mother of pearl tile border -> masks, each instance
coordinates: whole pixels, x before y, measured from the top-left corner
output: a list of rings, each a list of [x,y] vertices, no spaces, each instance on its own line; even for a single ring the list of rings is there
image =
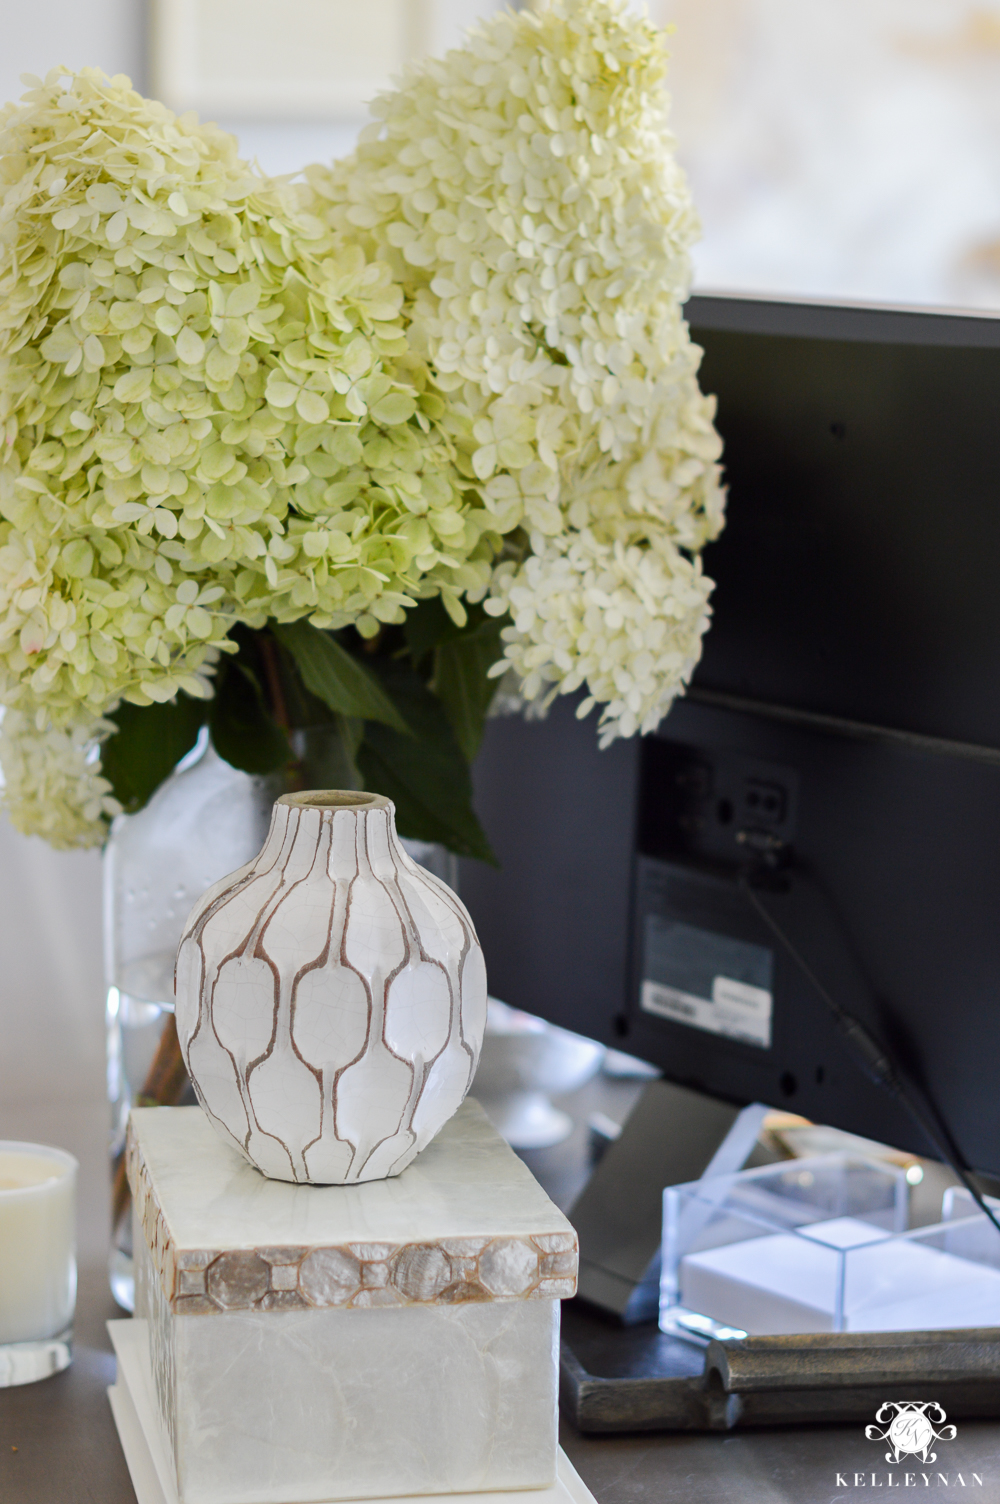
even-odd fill
[[[234,1249],[176,1250],[130,1125],[126,1148],[126,1164],[138,1222],[167,1301],[175,1314],[218,1314],[226,1312],[453,1304],[471,1302],[569,1298],[575,1294],[578,1263],[577,1239],[571,1232],[522,1236],[445,1238],[433,1243],[354,1242],[335,1246],[281,1246]]]

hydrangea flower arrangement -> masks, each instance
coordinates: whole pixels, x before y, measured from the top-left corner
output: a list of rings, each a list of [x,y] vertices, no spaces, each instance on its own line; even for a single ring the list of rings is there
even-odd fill
[[[723,525],[718,440],[681,313],[696,222],[665,124],[663,37],[617,0],[551,0],[534,11],[496,15],[446,58],[411,66],[395,90],[380,97],[354,156],[293,182],[269,179],[239,159],[233,138],[136,95],[126,79],[56,70],[0,115],[0,694],[7,708],[0,737],[7,806],[16,825],[62,846],[99,842],[117,809],[139,807],[208,722],[221,755],[253,772],[290,762],[294,727],[326,721],[360,782],[396,799],[402,831],[489,858],[471,807],[468,770],[499,675],[520,702],[543,710],[555,694],[583,690],[581,716],[599,704],[601,742],[654,728],[693,670],[710,612],[698,551]]]

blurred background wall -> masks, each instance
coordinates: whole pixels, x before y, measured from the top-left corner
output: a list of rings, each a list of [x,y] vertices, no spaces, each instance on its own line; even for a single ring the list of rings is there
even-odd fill
[[[689,171],[706,232],[695,257],[697,286],[1000,309],[1000,0],[651,0],[654,20],[673,24],[671,80],[678,151]],[[275,173],[347,151],[364,117],[360,94],[373,91],[406,56],[445,49],[477,15],[497,8],[494,0],[151,0],[49,0],[33,5],[4,0],[0,98],[17,98],[21,71],[44,73],[52,64],[95,64],[237,131],[245,152]],[[81,1123],[95,1146],[105,1133],[99,859],[96,853],[58,854],[0,821],[0,1137],[16,1129],[72,1148]],[[104,1181],[98,1174],[86,1187],[84,1232],[98,1245],[106,1222]]]
[[[995,0],[653,0],[657,20],[675,23],[670,81],[679,154],[689,172],[706,234],[695,256],[700,286],[897,302],[973,305],[1000,309],[1000,4]]]
[[[654,21],[672,26],[670,86],[678,151],[690,174],[706,233],[695,258],[698,285],[808,295],[1000,307],[1000,0],[649,0]],[[274,173],[347,151],[365,117],[362,101],[409,57],[451,46],[476,16],[496,9],[500,0],[86,0],[51,0],[33,7],[5,0],[0,97],[16,98],[21,71],[43,72],[56,61],[122,71],[178,109],[191,108],[237,132],[245,151]]]

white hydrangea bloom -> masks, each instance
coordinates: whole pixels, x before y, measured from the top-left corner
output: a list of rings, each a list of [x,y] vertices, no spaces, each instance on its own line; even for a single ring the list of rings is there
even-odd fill
[[[108,821],[121,811],[107,780],[100,776],[99,743],[116,728],[112,723],[102,719],[57,728],[50,725],[40,730],[36,720],[19,710],[7,709],[0,725],[0,757],[5,785],[5,805],[16,828],[42,836],[48,843],[61,850],[98,844],[106,837]]]
[[[698,227],[666,125],[663,37],[619,0],[551,0],[530,11],[499,15],[481,25],[462,48],[409,69],[398,89],[375,102],[380,121],[367,130],[353,159],[309,174],[318,209],[345,238],[361,236],[368,253],[388,261],[405,290],[416,338],[456,409],[468,413],[476,442],[471,462],[501,533],[519,525],[530,538],[531,556],[498,566],[491,587],[497,611],[514,610],[505,653],[529,701],[586,686],[603,710],[603,739],[654,727],[697,661],[710,586],[691,558],[723,525],[714,406],[697,388],[700,353],[690,342],[681,309],[690,281],[689,251]]]
[[[590,528],[552,539],[532,537],[533,551],[521,567],[500,566],[488,610],[509,610],[513,622],[502,634],[507,644],[505,657],[491,670],[495,677],[515,668],[524,700],[546,706],[557,692],[571,693],[585,684],[589,692],[576,711],[582,718],[599,702],[603,704],[600,741],[602,748],[616,737],[653,731],[694,669],[709,618],[707,602],[711,584],[701,572],[699,560],[690,561],[667,536],[654,536],[647,546],[602,541]]]

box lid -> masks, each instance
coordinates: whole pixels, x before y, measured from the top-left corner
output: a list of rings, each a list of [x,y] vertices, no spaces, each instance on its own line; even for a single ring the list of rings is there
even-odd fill
[[[200,1107],[134,1109],[130,1117],[125,1161],[141,1230],[166,1299],[177,1314],[216,1314],[228,1311],[359,1307],[564,1298],[576,1293],[577,1241],[573,1228],[489,1122],[478,1103],[468,1098],[427,1148],[398,1177],[345,1186],[296,1185],[266,1178],[218,1136]]]

